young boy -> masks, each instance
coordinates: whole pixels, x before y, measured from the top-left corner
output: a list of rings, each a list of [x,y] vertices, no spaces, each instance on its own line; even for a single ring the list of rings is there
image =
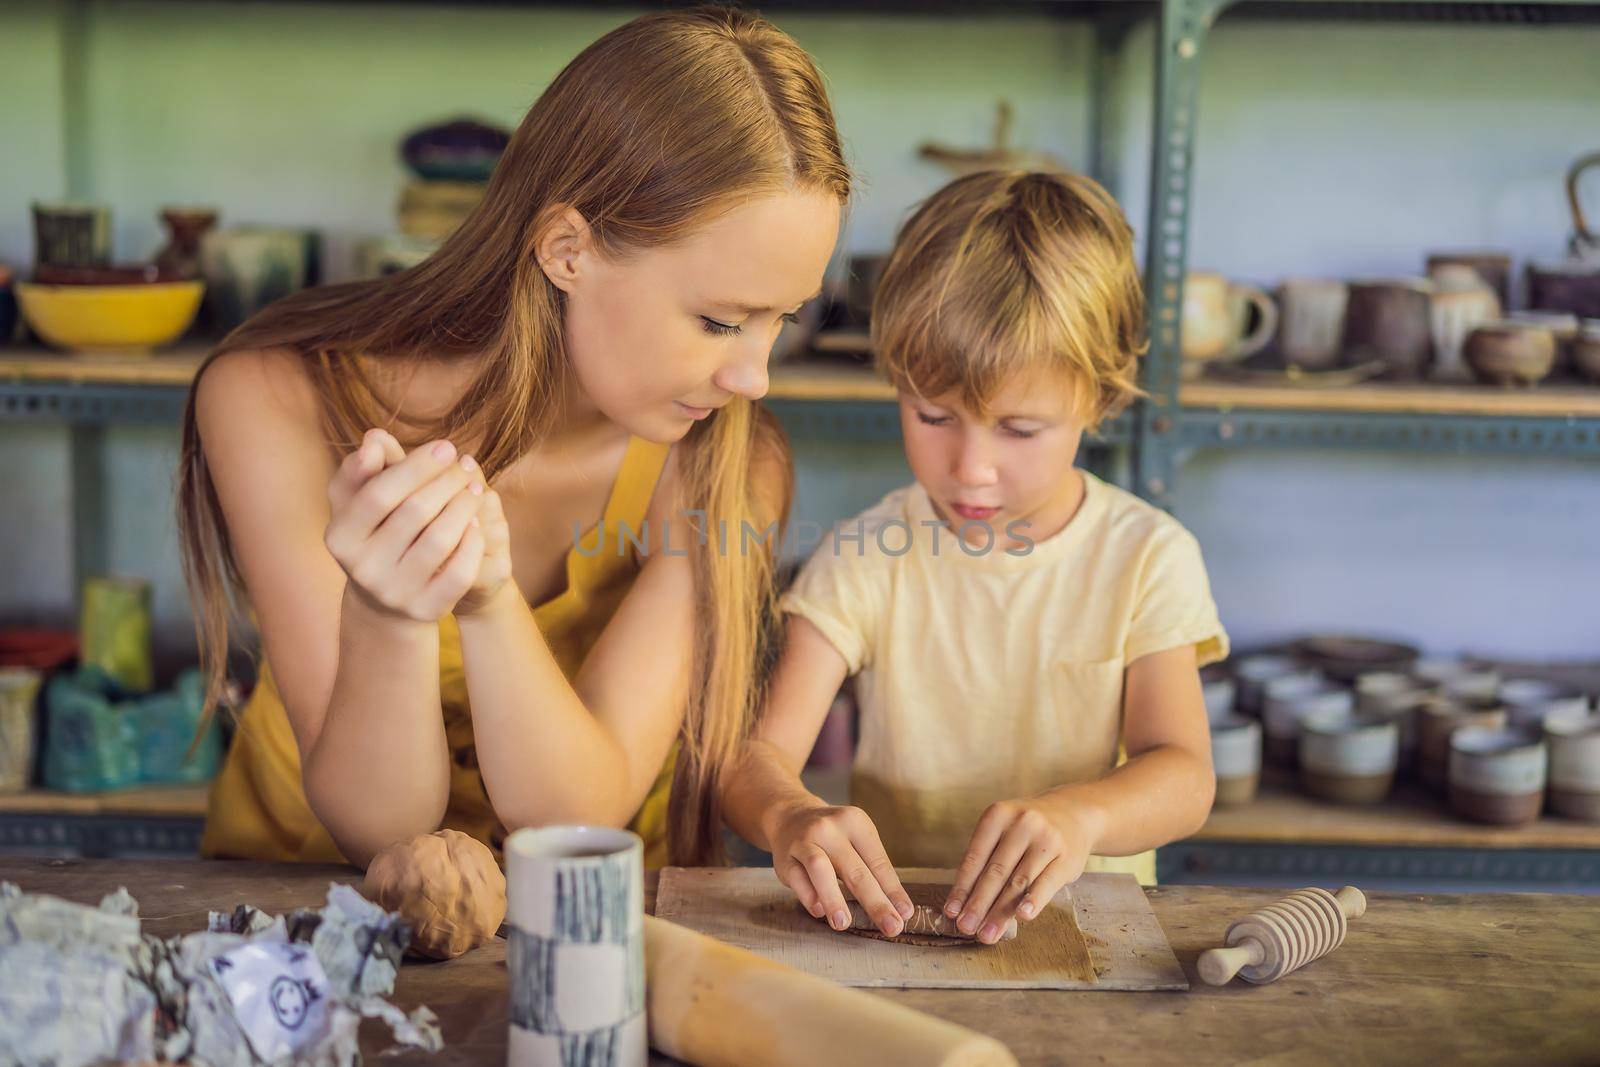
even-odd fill
[[[931,197],[905,225],[881,281],[871,319],[879,370],[898,387],[906,456],[916,479],[825,539],[781,603],[790,621],[761,722],[724,779],[722,809],[734,830],[773,854],[775,870],[813,915],[842,930],[850,920],[839,879],[890,937],[912,912],[894,865],[958,868],[944,911],[963,931],[991,944],[1013,915],[1027,921],[1084,870],[1125,870],[1154,882],[1153,848],[1198,830],[1210,809],[1214,784],[1198,667],[1226,656],[1227,646],[1195,539],[1167,514],[1073,467],[1081,435],[1129,402],[1143,342],[1143,301],[1127,224],[1113,201],[1096,183],[1077,176],[991,172],[960,179]],[[861,737],[851,776],[851,807],[832,807],[803,788],[799,775],[835,692],[855,674]]]

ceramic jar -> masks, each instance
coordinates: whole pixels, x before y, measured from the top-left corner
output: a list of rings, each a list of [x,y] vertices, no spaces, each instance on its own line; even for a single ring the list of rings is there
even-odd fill
[[[1570,709],[1552,713],[1544,718],[1543,727],[1549,754],[1548,801],[1553,811],[1569,818],[1600,823],[1600,714]]]
[[[1450,738],[1449,772],[1449,797],[1451,809],[1461,818],[1493,824],[1514,825],[1535,821],[1542,807],[1547,777],[1547,750],[1544,740],[1536,734],[1507,728],[1467,727],[1457,730]]]
[[[1311,714],[1329,712],[1352,712],[1354,708],[1354,693],[1314,673],[1301,673],[1274,678],[1266,684],[1263,715],[1266,758],[1270,763],[1292,767],[1297,759],[1301,721]]]
[[[1438,380],[1458,382],[1470,380],[1472,374],[1464,361],[1463,348],[1470,333],[1481,324],[1497,319],[1501,313],[1501,301],[1473,268],[1463,265],[1442,265],[1433,269],[1431,276],[1437,287],[1430,305],[1432,338],[1435,356],[1431,376]]]
[[[1448,698],[1438,698],[1422,703],[1417,711],[1418,753],[1418,773],[1424,785],[1441,790],[1447,784],[1450,747],[1450,739],[1454,732],[1464,727],[1503,728],[1507,721],[1505,707],[1495,700],[1465,702]]]
[[[1322,799],[1351,804],[1374,804],[1384,799],[1392,788],[1398,764],[1400,745],[1400,725],[1394,720],[1383,716],[1340,712],[1307,715],[1302,721],[1298,752],[1300,780],[1307,792]]]
[[[1261,653],[1243,657],[1238,662],[1233,671],[1237,686],[1236,707],[1240,713],[1252,716],[1261,716],[1263,703],[1265,683],[1272,678],[1295,673],[1303,670],[1303,666],[1295,657],[1284,654],[1270,653]]]
[[[1211,728],[1212,755],[1216,782],[1215,805],[1224,807],[1244,805],[1253,800],[1258,791],[1262,754],[1262,742],[1260,722],[1240,716],[1226,716],[1212,721]]]
[[[1501,682],[1500,697],[1507,709],[1509,726],[1536,731],[1540,730],[1544,719],[1551,714],[1575,711],[1581,713],[1589,711],[1589,699],[1586,693],[1576,687],[1546,680],[1531,678],[1511,678]]]

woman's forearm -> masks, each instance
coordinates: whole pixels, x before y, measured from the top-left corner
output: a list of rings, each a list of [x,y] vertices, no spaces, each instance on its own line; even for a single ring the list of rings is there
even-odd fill
[[[724,822],[745,840],[760,848],[771,851],[776,824],[788,813],[802,807],[827,807],[826,802],[806,789],[798,773],[787,764],[780,750],[769,742],[755,739],[744,744],[740,755],[730,767],[722,787],[721,800]]]
[[[438,626],[394,617],[374,609],[348,588],[341,603],[339,663],[324,720],[303,761],[302,780],[312,809],[348,859],[361,866],[390,843],[435,830],[444,818],[449,792],[449,759],[439,696]]]
[[[1178,745],[1163,745],[1139,754],[1096,781],[1056,787],[1040,797],[1062,818],[1074,820],[1087,829],[1093,854],[1116,856],[1134,855],[1188,836],[1202,827],[1211,807],[1215,785],[1209,761]]]
[[[459,620],[479,766],[495,812],[508,830],[524,826],[576,822],[623,826],[644,800],[637,784],[652,782],[658,767],[632,768],[628,751],[585,706],[553,656],[527,605],[509,581],[487,606]]]

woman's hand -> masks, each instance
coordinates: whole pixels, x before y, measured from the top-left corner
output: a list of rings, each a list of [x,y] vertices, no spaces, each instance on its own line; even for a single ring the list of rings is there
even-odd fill
[[[886,936],[897,936],[914,910],[908,895],[901,885],[871,820],[860,808],[828,806],[819,801],[786,810],[769,835],[775,872],[794,892],[813,918],[827,918],[834,930],[845,930],[850,924],[850,913],[838,883],[841,879]]]
[[[392,435],[377,429],[368,431],[360,447],[343,460],[328,487],[332,515],[324,536],[325,545],[344,571],[353,590],[378,611],[404,618],[432,623],[451,611],[476,585],[485,559],[486,541],[481,517],[487,492],[482,473],[471,457],[459,457],[450,441],[431,442],[407,454]],[[493,516],[504,522],[496,500]]]
[[[956,920],[959,929],[985,943],[993,944],[1012,916],[1028,921],[1040,914],[1060,889],[1080,876],[1094,845],[1082,812],[1044,797],[997,802],[985,810],[974,831],[944,909],[946,916]]]
[[[469,615],[483,610],[501,590],[509,585],[512,573],[509,528],[498,493],[492,489],[485,489],[478,517],[478,530],[483,542],[483,551],[477,575],[468,590],[456,603],[454,613],[458,616]]]

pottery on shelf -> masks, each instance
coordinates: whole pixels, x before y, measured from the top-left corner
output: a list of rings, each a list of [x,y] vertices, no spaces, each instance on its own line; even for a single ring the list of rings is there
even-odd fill
[[[1355,684],[1357,712],[1393,719],[1399,729],[1399,768],[1402,774],[1407,773],[1415,766],[1419,709],[1431,696],[1431,689],[1409,674],[1394,672],[1374,672],[1359,677]]]
[[[1483,323],[1499,319],[1502,311],[1501,300],[1472,267],[1458,264],[1445,264],[1432,268],[1430,274],[1437,287],[1431,302],[1431,322],[1435,361],[1430,376],[1438,380],[1459,382],[1470,380],[1471,373],[1464,360],[1464,345],[1472,330]]]
[[[1509,307],[1511,298],[1512,257],[1508,253],[1489,251],[1434,252],[1427,256],[1426,265],[1428,275],[1433,278],[1440,269],[1453,266],[1464,266],[1471,269],[1496,296],[1501,307]]]
[[[1592,383],[1600,384],[1600,318],[1581,319],[1579,333],[1571,343],[1572,365],[1575,372]]]
[[[1400,728],[1397,722],[1388,717],[1345,712],[1325,712],[1306,716],[1301,720],[1298,752],[1300,780],[1307,792],[1322,799],[1351,804],[1372,804],[1383,800],[1392,788],[1398,766],[1400,747]]]
[[[1269,762],[1280,765],[1292,766],[1297,758],[1301,723],[1308,715],[1330,712],[1353,712],[1354,693],[1311,671],[1272,679],[1265,684],[1263,717],[1266,757]]]
[[[1233,674],[1237,684],[1235,703],[1237,710],[1246,715],[1259,716],[1262,711],[1265,683],[1272,678],[1300,672],[1305,667],[1297,658],[1289,654],[1269,653],[1257,653],[1240,658],[1233,668]]]
[[[1509,726],[1538,731],[1546,717],[1552,714],[1571,712],[1588,712],[1590,704],[1588,694],[1578,687],[1536,678],[1508,678],[1500,684],[1500,697],[1507,709]]]
[[[1463,348],[1465,362],[1479,380],[1487,384],[1505,386],[1527,386],[1536,384],[1549,376],[1556,364],[1557,346],[1555,335],[1547,328],[1530,323],[1503,319],[1482,323],[1470,333]]]
[[[13,286],[13,273],[9,267],[0,264],[0,346],[9,343],[15,332],[17,317],[17,308]]]
[[[1279,316],[1278,307],[1272,296],[1255,286],[1231,281],[1220,274],[1198,271],[1186,275],[1183,292],[1181,337],[1182,341],[1183,374],[1196,377],[1207,363],[1240,359],[1253,354],[1266,346],[1276,332]]]
[[[1450,739],[1456,731],[1468,727],[1499,729],[1507,725],[1506,709],[1495,700],[1465,701],[1447,698],[1435,698],[1424,703],[1417,708],[1418,774],[1424,785],[1434,788],[1442,788],[1447,784],[1450,753]]]
[[[208,207],[169,207],[161,209],[160,218],[170,233],[167,242],[154,256],[154,262],[163,272],[186,278],[197,278],[201,277],[200,246],[204,235],[216,226],[219,214],[216,209]]]
[[[1536,820],[1542,808],[1547,778],[1547,747],[1538,734],[1508,728],[1464,727],[1451,735],[1448,774],[1450,807],[1457,815],[1470,820],[1501,825],[1518,825]]]
[[[268,305],[308,285],[307,270],[312,238],[305,230],[263,227],[234,227],[207,232],[201,240],[201,261],[208,292],[207,304],[214,324],[224,331],[232,329]]]
[[[1258,790],[1262,757],[1261,724],[1255,720],[1233,714],[1212,720],[1210,731],[1213,765],[1216,781],[1215,805],[1224,807],[1244,805],[1253,800]]]
[[[1431,304],[1437,286],[1428,278],[1365,279],[1351,283],[1345,323],[1345,362],[1355,364],[1375,360],[1383,363],[1385,378],[1411,380],[1423,377],[1432,365],[1433,355]]]
[[[1411,645],[1360,636],[1329,634],[1303,638],[1296,647],[1300,657],[1327,677],[1344,682],[1352,682],[1363,674],[1376,671],[1404,671],[1419,659],[1419,650]]]
[[[1223,664],[1213,664],[1200,671],[1203,697],[1209,721],[1214,722],[1233,713],[1237,688],[1237,684]]]
[[[1290,277],[1281,282],[1277,293],[1280,315],[1277,348],[1286,365],[1312,371],[1332,369],[1338,365],[1343,348],[1345,318],[1350,288],[1344,281],[1335,279]]]
[[[400,152],[402,160],[420,178],[426,181],[467,182],[480,183],[487,182],[511,138],[510,132],[503,128],[466,117],[461,117],[441,124],[416,130],[402,141]]]
[[[74,267],[106,265],[111,259],[111,211],[106,205],[96,204],[35,202],[32,207],[35,236],[35,267],[48,266]]]
[[[1543,729],[1549,752],[1548,800],[1551,810],[1568,818],[1600,823],[1600,713],[1569,709],[1550,714],[1544,718]]]

